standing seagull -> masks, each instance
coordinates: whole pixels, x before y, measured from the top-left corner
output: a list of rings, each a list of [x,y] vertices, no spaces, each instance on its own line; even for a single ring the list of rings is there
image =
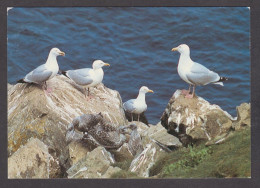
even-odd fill
[[[57,61],[57,56],[62,55],[60,56],[65,56],[65,53],[61,51],[57,48],[52,48],[50,52],[47,60],[46,63],[39,66],[35,69],[29,73],[22,79],[18,80],[17,83],[29,83],[42,84],[43,82],[43,86],[44,90],[47,90],[47,92],[51,92],[51,90],[49,89],[47,89],[47,80],[51,79],[52,78],[58,73],[59,69],[59,67]]]
[[[123,106],[124,110],[130,113],[131,113],[132,119],[133,122],[133,113],[136,114],[138,114],[138,120],[139,122],[140,114],[143,112],[147,110],[147,105],[145,101],[145,94],[148,92],[152,92],[152,93],[154,92],[147,87],[146,86],[142,86],[139,91],[139,93],[136,99],[133,99],[129,100],[123,104]]]
[[[180,54],[180,56],[177,70],[179,75],[183,80],[189,84],[189,90],[182,90],[182,92],[185,96],[187,98],[193,98],[195,94],[195,87],[198,85],[206,85],[210,83],[222,85],[223,87],[223,81],[227,80],[228,79],[224,77],[220,77],[216,72],[211,71],[204,66],[191,60],[190,55],[190,51],[189,46],[185,44],[182,44],[177,47],[171,49],[173,50],[170,51],[178,51]],[[193,91],[191,95],[190,93],[191,85],[192,87],[193,85]]]
[[[105,66],[110,66],[110,64],[106,63],[105,63],[101,60],[95,60],[92,65],[93,69],[89,68],[86,68],[74,70],[63,71],[62,74],[74,81],[75,83],[84,87],[85,89],[85,96],[86,98],[87,89],[88,87],[88,97],[89,95],[89,88],[97,85],[102,82],[104,74],[102,67]]]

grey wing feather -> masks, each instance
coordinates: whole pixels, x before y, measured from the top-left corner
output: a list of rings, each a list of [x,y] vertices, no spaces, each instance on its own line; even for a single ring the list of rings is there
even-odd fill
[[[71,70],[67,71],[67,76],[71,79],[77,84],[82,85],[88,85],[92,83],[93,81],[93,80],[90,75],[89,72],[92,69],[88,68],[87,68],[85,69]]]
[[[205,85],[211,83],[217,82],[220,78],[218,74],[212,71],[211,71],[204,66],[200,64],[196,63],[195,62],[191,68],[191,71],[187,75],[188,80],[196,85]]]
[[[134,107],[134,103],[135,99],[130,99],[132,100],[129,100],[123,104],[123,108],[126,109],[124,110],[131,113],[132,112],[137,108]]]
[[[28,82],[39,83],[43,82],[49,79],[53,72],[49,70],[45,67],[45,64],[43,64],[32,71],[25,76],[24,80]]]

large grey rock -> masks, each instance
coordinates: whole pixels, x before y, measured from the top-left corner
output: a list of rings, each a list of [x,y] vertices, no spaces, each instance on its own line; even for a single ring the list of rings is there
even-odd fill
[[[157,159],[158,159],[159,153],[164,152],[159,146],[147,137],[146,137],[144,141],[144,145],[145,145],[144,149],[140,154],[136,155],[131,164],[129,168],[129,171],[136,173],[138,176],[143,177],[149,177],[149,172],[150,168],[154,165]]]
[[[68,145],[69,149],[69,158],[71,162],[72,165],[76,164],[76,163],[87,155],[87,153],[95,149],[95,146],[92,145],[87,142],[86,142],[82,139],[80,140],[74,141],[72,142]]]
[[[178,138],[168,133],[166,129],[162,126],[160,122],[155,126],[150,126],[150,127],[147,131],[147,135],[149,135],[149,137],[155,140],[160,142],[161,143],[166,145],[167,146],[172,147],[170,146],[175,146],[179,147],[182,146],[182,145]]]
[[[85,157],[78,161],[77,163],[67,170],[68,176],[68,178],[101,178],[106,172],[109,169],[110,165],[114,163],[115,161],[111,154],[104,148],[100,146],[98,147],[92,151],[87,153]]]
[[[210,140],[215,138],[216,136],[227,133],[231,129],[233,117],[224,111],[217,105],[213,105],[208,102],[200,97],[195,96],[194,98],[190,99],[185,98],[178,89],[173,95],[170,100],[161,118],[161,123],[167,130],[171,134],[179,138],[180,140],[185,146],[199,140]]]
[[[232,127],[236,130],[242,129],[247,127],[251,127],[251,113],[250,104],[248,103],[242,103],[241,105],[237,107],[237,120],[233,122],[233,123]]]
[[[66,77],[62,76],[57,76],[47,82],[47,84],[53,90],[51,95],[47,95],[40,86],[25,84],[17,84],[9,88],[8,93],[8,155],[10,156],[23,145],[26,144],[31,137],[35,137],[42,141],[48,146],[49,152],[52,156],[59,158],[60,163],[65,169],[69,167],[68,159],[69,157],[69,149],[68,149],[65,136],[67,127],[75,117],[84,114],[101,112],[105,118],[116,126],[123,125],[127,122],[126,121],[122,107],[122,102],[118,92],[105,87],[102,83],[95,88],[91,90],[93,97],[90,101],[86,99],[82,90]]]
[[[18,149],[12,156],[8,158],[8,178],[51,178],[58,177],[61,173],[60,164],[59,166],[59,161],[49,154],[48,149],[48,147],[42,142],[38,139],[32,138],[34,139],[30,139],[26,145]]]
[[[116,162],[122,162],[128,160],[132,160],[134,157],[131,153],[128,148],[128,144],[126,143],[124,143],[121,147],[116,150],[109,150],[109,151],[113,156]]]

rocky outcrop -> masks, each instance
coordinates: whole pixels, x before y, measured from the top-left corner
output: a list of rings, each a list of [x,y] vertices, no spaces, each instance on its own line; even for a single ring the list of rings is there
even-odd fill
[[[161,124],[166,128],[168,132],[175,136],[179,138],[182,143],[186,146],[200,140],[211,140],[218,136],[229,132],[232,126],[232,121],[234,121],[234,118],[226,112],[222,110],[219,106],[210,104],[210,103],[200,97],[195,96],[194,98],[188,99],[181,95],[181,91],[177,90],[173,95],[170,100],[161,118]]]
[[[26,145],[18,149],[12,156],[8,158],[8,178],[51,178],[58,177],[61,173],[61,168],[59,162],[57,158],[55,159],[48,151],[48,147],[42,142],[39,139],[31,138]]]
[[[242,103],[241,105],[237,107],[237,120],[233,122],[233,123],[232,127],[236,130],[242,129],[247,127],[251,127],[251,115],[250,104],[248,103]]]
[[[100,146],[90,152],[83,158],[77,162],[77,163],[67,170],[68,176],[68,178],[102,178],[102,176],[106,174],[106,173],[109,168],[115,161],[110,152],[109,152],[104,148]],[[111,171],[111,167],[110,170],[108,171]]]
[[[45,93],[40,86],[29,84],[17,84],[13,86],[8,86],[8,155],[10,156],[22,146],[26,144],[31,137],[37,138],[47,145],[49,153],[54,157],[58,158],[61,166],[66,169],[70,166],[69,160],[69,149],[66,142],[66,131],[67,127],[75,117],[87,113],[97,113],[101,112],[105,118],[116,126],[123,125],[126,123],[124,112],[122,106],[121,98],[118,92],[105,87],[103,84],[99,84],[96,88],[91,89],[93,98],[89,100],[86,99],[84,95],[84,91],[67,78],[63,76],[57,76],[48,81],[48,87],[52,88],[52,93],[50,94]]]
[[[151,126],[147,131],[147,136],[148,134],[150,138],[155,140],[169,147],[169,148],[180,147],[182,146],[182,144],[177,137],[174,136],[168,133],[166,129],[162,126],[160,122],[155,126]]]
[[[138,176],[143,177],[149,177],[149,172],[150,168],[154,165],[160,152],[163,152],[163,150],[155,143],[151,140],[146,144],[145,145],[144,150],[133,159],[129,168],[129,171],[132,172],[136,173]]]

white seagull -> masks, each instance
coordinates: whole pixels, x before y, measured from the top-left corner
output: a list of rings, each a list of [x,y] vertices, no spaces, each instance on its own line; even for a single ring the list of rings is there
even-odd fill
[[[182,92],[185,96],[187,98],[193,98],[195,94],[195,87],[197,86],[210,84],[210,83],[222,85],[223,87],[223,81],[227,80],[228,79],[224,77],[220,77],[216,72],[211,71],[204,66],[191,60],[190,55],[190,51],[189,46],[185,44],[182,44],[177,47],[171,49],[173,50],[170,51],[178,51],[180,54],[180,56],[177,70],[179,75],[181,78],[183,80],[189,84],[189,90],[182,90]],[[193,86],[193,90],[192,94],[190,94],[191,86]]]
[[[88,89],[88,97],[89,95],[89,88],[97,85],[102,82],[104,74],[102,67],[105,66],[110,66],[110,64],[106,63],[105,63],[101,60],[95,60],[92,65],[93,69],[89,68],[78,69],[76,70],[71,70],[63,71],[62,74],[74,81],[77,84],[84,87],[82,88],[85,88],[85,96],[86,98],[87,87]]]
[[[47,60],[46,63],[39,66],[35,69],[26,75],[24,78],[17,81],[19,83],[29,83],[42,84],[43,82],[43,86],[44,90],[48,90],[46,91],[48,92],[52,91],[48,89],[46,81],[52,78],[58,73],[59,69],[58,63],[57,60],[57,56],[62,55],[60,56],[65,56],[65,53],[61,51],[57,48],[52,48],[50,52]]]
[[[152,92],[152,93],[154,92],[147,87],[146,86],[142,86],[139,91],[139,93],[136,99],[133,99],[129,100],[123,104],[123,106],[124,110],[130,113],[131,113],[132,117],[132,122],[133,120],[133,113],[136,114],[138,114],[138,120],[139,122],[140,114],[143,112],[147,110],[147,105],[145,99],[145,94],[148,92]]]

